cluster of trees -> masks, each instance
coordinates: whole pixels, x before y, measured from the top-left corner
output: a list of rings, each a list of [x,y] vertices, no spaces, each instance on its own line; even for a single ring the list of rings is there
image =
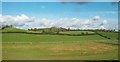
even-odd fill
[[[108,32],[116,32],[116,30],[115,29],[111,30],[103,29],[94,29],[96,30],[89,29],[72,29],[69,28],[65,30],[68,31],[95,31]],[[119,31],[120,31],[120,30],[119,29]]]
[[[108,32],[116,32],[114,28],[114,30],[109,30],[101,29],[91,30],[89,29],[87,30],[75,29],[74,30],[69,28],[68,29],[60,27],[61,28],[52,27],[50,28],[42,28],[44,29],[35,28],[27,29],[30,31],[42,31],[42,33],[58,33],[59,35],[59,32],[64,31],[95,31]],[[87,34],[89,33],[83,33],[85,32],[81,33],[82,35]]]
[[[32,28],[27,30],[31,31],[38,31],[38,29],[36,28]]]
[[[43,32],[44,32],[48,31],[46,32],[53,31],[57,32],[55,31],[58,30],[56,31],[95,31],[108,32],[116,32],[115,29],[113,30],[100,29],[91,30],[93,29],[84,30],[82,29],[83,30],[79,29],[72,29],[68,28],[68,29],[60,27],[61,28],[52,27],[50,28],[43,28],[45,29],[33,28],[27,30],[32,31],[39,31],[43,30]],[[6,26],[1,26],[1,29],[4,29],[8,27],[14,27],[11,25],[4,25]],[[118,33],[120,31],[119,29]],[[55,29],[56,29],[56,30],[53,30]],[[47,29],[49,30],[46,30]]]
[[[110,30],[100,29],[96,29],[95,31],[107,32],[116,32],[114,28],[114,30]]]
[[[1,29],[9,28],[10,27],[14,27],[11,25],[4,25],[6,26],[2,26]]]
[[[59,32],[64,31],[66,31],[66,29],[62,28],[50,27],[52,28],[45,28],[41,29],[37,28],[39,29],[35,28],[27,29],[30,31],[41,31],[39,32],[50,34],[55,33],[59,34]]]
[[[59,29],[57,30],[52,30],[51,28],[46,30],[44,29],[43,28],[42,33],[51,34],[55,33],[59,34],[60,30]]]
[[[59,34],[60,32],[67,31],[74,31],[69,28],[67,29],[63,28],[59,28],[51,27],[53,28],[42,29],[42,33],[54,33]],[[81,35],[88,35],[90,33],[86,32],[82,32]]]
[[[81,35],[88,35],[90,33],[86,32],[87,33],[82,32]]]

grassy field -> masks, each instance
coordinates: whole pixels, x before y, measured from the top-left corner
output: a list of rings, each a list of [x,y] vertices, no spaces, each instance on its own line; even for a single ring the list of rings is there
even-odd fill
[[[18,29],[16,28],[9,27],[7,28],[6,28],[2,30],[0,30],[0,32],[27,32],[27,30]]]
[[[118,37],[118,33],[110,32],[99,32],[98,30],[98,34],[99,33],[112,39],[117,39]]]
[[[64,32],[59,32],[62,34],[83,34],[81,33],[87,34],[85,33],[90,34],[94,34],[94,32],[90,31],[66,31]]]
[[[4,33],[3,35],[2,33],[3,49],[3,60],[44,60],[42,59],[47,60],[114,60],[118,59],[118,46],[116,45],[101,43],[104,42],[109,42],[112,40],[109,40],[98,35],[82,36],[73,36],[57,35],[51,35],[35,34],[13,33]]]
[[[117,33],[109,32],[97,32],[103,35],[111,38],[112,39],[108,39],[96,34],[95,32],[89,31],[65,31],[63,30],[59,32],[60,33],[55,35],[47,34],[41,34],[42,32],[41,30],[37,31],[31,31],[25,30],[9,27],[6,28],[0,31],[5,32],[2,35],[2,45],[3,51],[2,49],[3,60],[117,60],[118,58],[118,44],[117,37],[118,39]],[[81,33],[88,34],[95,34],[93,35],[84,35],[76,36],[62,35],[58,35],[61,34],[79,34],[83,34]],[[45,31],[49,31],[50,29],[50,32],[60,30],[60,29],[53,28],[51,29],[46,28]],[[31,33],[38,33],[36,34],[29,34]]]
[[[71,36],[57,35],[49,35],[35,34],[26,34],[22,33],[24,34],[19,33],[21,34],[17,33],[5,33],[1,36],[3,36],[3,41],[6,42],[72,42],[76,41],[74,42],[79,41],[88,41],[101,40],[108,40],[98,35],[84,36]]]

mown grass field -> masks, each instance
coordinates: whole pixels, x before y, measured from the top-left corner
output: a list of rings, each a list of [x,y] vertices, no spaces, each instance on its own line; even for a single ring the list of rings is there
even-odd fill
[[[81,36],[72,36],[58,35],[54,35],[34,34],[10,33],[4,33],[2,34],[3,54],[3,60],[117,60],[118,58],[118,45],[115,45],[103,43],[100,42],[109,42],[113,40],[116,41],[116,39],[114,39],[110,40],[102,37],[98,35]]]

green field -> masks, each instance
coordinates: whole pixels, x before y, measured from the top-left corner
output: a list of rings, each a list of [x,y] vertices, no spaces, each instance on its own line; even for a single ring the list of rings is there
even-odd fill
[[[90,34],[94,34],[94,32],[90,31],[66,31],[64,32],[59,32],[62,34],[83,34],[81,33],[87,34],[85,33]]]
[[[9,27],[6,28],[2,30],[0,30],[0,32],[28,32],[25,30],[20,29]]]
[[[2,33],[3,40],[2,38],[3,44],[3,60],[27,60],[25,59],[32,60],[43,60],[41,59],[48,60],[52,60],[56,59],[65,60],[91,60],[96,59],[94,60],[102,59],[100,60],[111,59],[118,59],[117,53],[118,51],[117,45],[114,45],[101,43],[99,42],[103,42],[110,41],[110,40],[104,38],[98,35],[84,36],[72,36],[56,35],[44,35],[28,34],[12,33],[4,33],[3,35]]]
[[[118,37],[118,33],[110,32],[97,32],[99,33],[112,39],[117,39]]]
[[[3,60],[118,60],[118,42],[116,38],[117,38],[117,33],[109,32],[98,32],[101,34],[107,36],[108,36],[112,39],[108,39],[94,33],[95,32],[89,31],[63,31],[59,33],[62,34],[79,34],[84,33],[93,34],[95,35],[88,35],[82,36],[84,35],[76,36],[63,35],[55,34],[57,35],[47,34],[40,34],[39,31],[31,31],[23,30],[15,28],[6,28],[1,31],[5,33],[2,34],[2,45],[3,51],[2,49]],[[38,33],[36,34],[30,34],[31,33]],[[22,32],[26,32],[27,33],[22,33]],[[20,33],[17,33],[18,32]],[[29,32],[29,35],[28,33]]]

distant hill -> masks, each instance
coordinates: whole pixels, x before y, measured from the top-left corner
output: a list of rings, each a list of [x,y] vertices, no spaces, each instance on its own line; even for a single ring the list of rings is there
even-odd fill
[[[17,32],[15,33],[22,32],[27,32],[27,30],[20,29],[13,27],[7,26],[9,27],[5,27],[5,28],[0,30],[0,32],[4,32],[2,33],[7,32]]]
[[[50,33],[48,34],[52,33],[56,33],[64,31],[66,31],[66,29],[64,28],[59,28],[53,27],[51,28],[37,28],[27,29],[30,31],[37,32],[46,33]]]

